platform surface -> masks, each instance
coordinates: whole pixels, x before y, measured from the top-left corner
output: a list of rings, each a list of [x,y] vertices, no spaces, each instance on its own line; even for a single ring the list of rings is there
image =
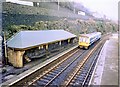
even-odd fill
[[[91,82],[90,80],[90,85],[101,85],[108,86],[113,87],[111,86],[115,87],[113,86],[117,87],[118,83],[118,34],[112,34],[112,36],[108,39],[110,40],[107,40],[103,47],[103,49],[102,49],[98,60],[94,71],[92,77]]]

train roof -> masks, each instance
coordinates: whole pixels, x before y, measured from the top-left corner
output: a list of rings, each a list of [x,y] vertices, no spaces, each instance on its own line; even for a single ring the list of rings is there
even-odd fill
[[[77,36],[73,34],[64,30],[40,30],[36,31],[21,31],[18,33],[12,38],[7,42],[7,46],[11,48],[22,49],[28,48],[31,47],[38,46],[44,44],[46,44],[58,41],[65,40],[67,39],[76,37]]]
[[[82,34],[79,36],[88,37],[90,38],[95,36],[102,33],[100,32],[94,32],[92,33],[86,34]]]

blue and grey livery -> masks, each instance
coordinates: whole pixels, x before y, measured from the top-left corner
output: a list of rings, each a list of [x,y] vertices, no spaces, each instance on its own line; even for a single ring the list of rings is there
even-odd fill
[[[101,38],[101,32],[95,32],[93,33],[85,34],[81,34],[79,38],[79,43],[78,41],[79,44],[80,49],[81,48],[85,47],[83,48],[88,49],[89,46]]]

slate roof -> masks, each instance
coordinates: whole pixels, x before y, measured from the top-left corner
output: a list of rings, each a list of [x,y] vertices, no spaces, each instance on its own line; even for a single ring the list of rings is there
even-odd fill
[[[76,35],[72,34],[71,33],[64,30],[39,30],[37,31],[22,31],[17,34],[7,42],[7,46],[11,48],[15,48],[18,49],[16,48],[20,49],[29,48],[29,47],[38,46],[42,44],[45,44],[57,41],[65,40],[67,39],[76,37]]]

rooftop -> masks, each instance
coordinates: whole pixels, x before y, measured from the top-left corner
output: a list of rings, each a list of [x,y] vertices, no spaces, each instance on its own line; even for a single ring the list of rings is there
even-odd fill
[[[44,44],[46,44],[57,41],[65,40],[67,39],[76,37],[76,35],[75,35],[63,30],[39,30],[37,31],[22,31],[17,34],[7,42],[7,46],[11,48],[21,49],[30,48],[28,47],[38,46]]]

